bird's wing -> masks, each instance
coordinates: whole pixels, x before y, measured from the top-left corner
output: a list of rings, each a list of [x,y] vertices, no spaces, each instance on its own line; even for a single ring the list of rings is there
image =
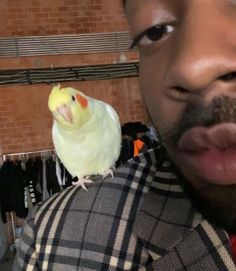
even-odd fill
[[[105,108],[106,110],[109,114],[115,123],[120,126],[119,116],[118,115],[114,109],[108,104],[105,104]]]

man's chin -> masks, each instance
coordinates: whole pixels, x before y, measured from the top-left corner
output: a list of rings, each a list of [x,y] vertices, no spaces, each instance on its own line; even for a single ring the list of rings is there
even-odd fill
[[[236,184],[219,184],[218,179],[217,181],[211,180],[211,182],[203,179],[196,179],[196,177],[185,175],[181,173],[177,170],[180,180],[186,193],[191,199],[194,205],[207,220],[212,223],[221,227],[225,230],[230,233],[236,233]]]

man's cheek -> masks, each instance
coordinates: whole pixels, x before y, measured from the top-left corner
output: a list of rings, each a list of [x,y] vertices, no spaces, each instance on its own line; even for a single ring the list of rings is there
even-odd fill
[[[140,73],[140,84],[143,100],[146,106],[152,121],[154,125],[158,130],[162,134],[171,129],[178,121],[185,107],[185,103],[174,100],[169,98],[168,93],[169,90],[165,86],[163,77],[160,72],[159,72],[154,69],[150,69],[148,64],[144,66],[141,66]]]
[[[173,130],[173,127],[176,127],[177,125],[184,108],[178,104],[166,99],[161,95],[157,95],[150,93],[145,92],[147,93],[146,94],[144,98],[144,101],[147,107],[150,116],[153,123],[158,130],[158,131],[162,137],[163,136]]]
[[[160,102],[160,98],[158,97],[154,97],[156,96],[151,93],[149,93],[145,92],[145,96],[143,96],[144,102],[146,106],[149,113],[149,115],[153,123],[156,128],[158,127],[158,130],[162,128],[164,123],[169,121],[168,120],[167,117],[165,113],[165,109],[164,111]]]

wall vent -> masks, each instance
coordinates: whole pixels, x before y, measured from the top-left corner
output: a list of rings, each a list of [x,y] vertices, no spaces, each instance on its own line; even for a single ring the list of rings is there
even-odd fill
[[[62,35],[42,36],[8,37],[4,38],[0,38],[0,57],[16,57],[27,56],[50,55],[75,54],[87,53],[110,52],[123,52],[128,51],[131,44],[131,38],[129,32],[113,32],[109,33],[94,33],[74,35]]]

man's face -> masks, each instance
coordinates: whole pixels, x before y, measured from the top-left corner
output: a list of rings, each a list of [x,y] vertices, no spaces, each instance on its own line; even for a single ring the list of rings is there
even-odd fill
[[[181,173],[196,190],[209,201],[218,202],[217,208],[223,206],[228,209],[232,205],[229,216],[234,216],[234,227],[236,227],[236,118],[236,0],[127,0],[126,9],[132,35],[134,39],[134,45],[138,46],[140,54],[140,81],[142,94],[153,122],[159,133],[173,161]]]

